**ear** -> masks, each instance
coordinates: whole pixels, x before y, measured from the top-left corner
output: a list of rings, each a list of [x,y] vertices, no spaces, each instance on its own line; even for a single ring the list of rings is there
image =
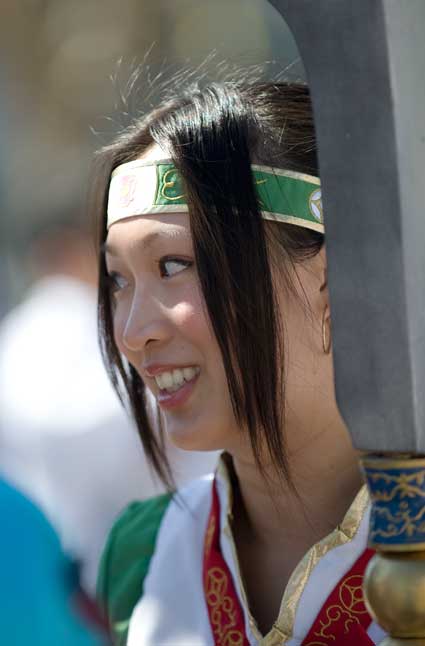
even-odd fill
[[[331,329],[331,319],[329,295],[327,276],[327,267],[326,250],[324,246],[323,246],[317,257],[317,262],[316,271],[318,271],[319,281],[319,299],[318,297],[321,325],[322,347],[323,355],[331,355],[332,342]]]
[[[327,276],[327,262],[326,249],[324,245],[323,245],[319,253],[315,256],[316,266],[316,270],[319,282],[320,301],[320,305],[323,310],[326,306],[330,311],[329,300],[329,296]]]

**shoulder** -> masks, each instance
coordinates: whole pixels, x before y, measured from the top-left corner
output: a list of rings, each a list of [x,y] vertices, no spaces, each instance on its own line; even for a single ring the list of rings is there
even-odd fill
[[[37,545],[47,546],[47,551],[57,547],[59,550],[59,541],[52,528],[39,509],[27,498],[10,484],[4,480],[0,478],[0,507],[3,519],[6,521],[0,537],[0,543],[3,548],[7,541],[14,549],[23,548],[30,545],[34,549]],[[2,555],[6,551],[2,549]]]
[[[0,506],[3,522],[0,537],[0,568],[2,575],[2,586],[0,592],[0,602],[2,609],[0,616],[0,632],[5,643],[44,645],[51,644],[93,646],[100,644],[100,639],[86,631],[85,623],[77,613],[71,604],[77,591],[77,572],[75,567],[62,552],[59,539],[47,520],[34,504],[6,482],[0,479]],[[27,620],[22,622],[23,615]]]
[[[100,565],[97,588],[98,597],[102,607],[111,622],[121,621],[127,618],[128,607],[135,603],[140,595],[142,583],[147,572],[154,549],[156,537],[162,518],[171,500],[172,494],[165,494],[143,501],[137,501],[130,504],[120,515],[110,531],[103,553]]]
[[[156,540],[155,551],[152,561],[148,579],[152,580],[152,575],[155,580],[160,581],[161,587],[165,585],[163,578],[164,572],[168,570],[175,557],[177,546],[179,546],[179,567],[190,566],[196,561],[195,555],[199,550],[194,548],[199,542],[203,542],[204,532],[208,515],[210,510],[213,474],[198,479],[179,489],[172,499],[162,519]],[[173,580],[176,575],[175,569],[172,578],[168,577],[169,583],[173,586]]]
[[[167,541],[172,543],[174,538],[183,532],[188,531],[191,524],[196,522],[197,510],[203,506],[203,502],[211,487],[211,477],[198,479],[173,494],[165,494],[143,501],[132,502],[121,514],[110,531],[100,565],[97,590],[99,601],[118,644],[124,644],[132,611],[143,594],[145,580],[149,572],[152,559],[156,555],[158,543],[163,544],[163,540],[158,540],[158,534],[166,537]]]

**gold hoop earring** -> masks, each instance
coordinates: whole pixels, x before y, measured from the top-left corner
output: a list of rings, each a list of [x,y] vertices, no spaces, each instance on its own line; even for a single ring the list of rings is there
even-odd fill
[[[324,354],[328,355],[331,350],[332,341],[330,331],[330,323],[329,326],[326,323],[326,318],[328,307],[326,306],[323,312],[322,321],[322,345]]]

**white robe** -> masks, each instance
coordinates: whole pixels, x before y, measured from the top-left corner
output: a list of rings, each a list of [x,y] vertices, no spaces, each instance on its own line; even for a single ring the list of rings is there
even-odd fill
[[[204,596],[202,572],[204,537],[210,509],[212,477],[205,477],[182,489],[178,500],[173,500],[166,511],[159,530],[155,550],[144,585],[144,594],[133,611],[128,634],[128,646],[215,646]],[[293,572],[283,596],[280,611],[272,630],[265,636],[261,635],[249,610],[240,572],[229,520],[232,493],[225,465],[220,461],[217,476],[217,489],[220,502],[220,542],[222,554],[231,573],[244,615],[246,634],[250,645],[275,646],[299,646],[306,636],[322,606],[343,575],[348,571],[366,548],[370,509],[367,491],[363,488],[354,501],[340,526],[324,539],[311,548]],[[374,644],[380,644],[386,634],[373,622],[367,632]]]

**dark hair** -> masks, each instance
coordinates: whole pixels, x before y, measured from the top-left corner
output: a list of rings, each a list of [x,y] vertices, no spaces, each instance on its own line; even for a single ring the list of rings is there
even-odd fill
[[[190,212],[190,223],[198,274],[207,309],[223,358],[233,410],[241,428],[246,429],[260,470],[264,473],[264,456],[271,458],[279,473],[290,482],[283,431],[284,421],[283,341],[282,326],[276,305],[272,268],[275,256],[288,288],[290,284],[288,268],[301,260],[316,254],[323,244],[323,235],[291,224],[265,223],[261,216],[250,165],[256,163],[317,175],[318,171],[312,110],[308,89],[303,84],[269,83],[242,84],[227,82],[187,90],[179,97],[168,101],[129,128],[113,143],[98,153],[92,206],[98,218],[98,249],[106,238],[106,207],[109,179],[114,167],[139,157],[149,145],[155,142],[168,151],[184,181]],[[102,350],[110,377],[123,403],[129,406],[135,418],[146,454],[159,476],[169,485],[172,480],[164,450],[163,435],[152,432],[146,411],[143,382],[135,370],[121,356],[114,342],[112,310],[104,257],[101,252],[99,278],[99,330]]]

